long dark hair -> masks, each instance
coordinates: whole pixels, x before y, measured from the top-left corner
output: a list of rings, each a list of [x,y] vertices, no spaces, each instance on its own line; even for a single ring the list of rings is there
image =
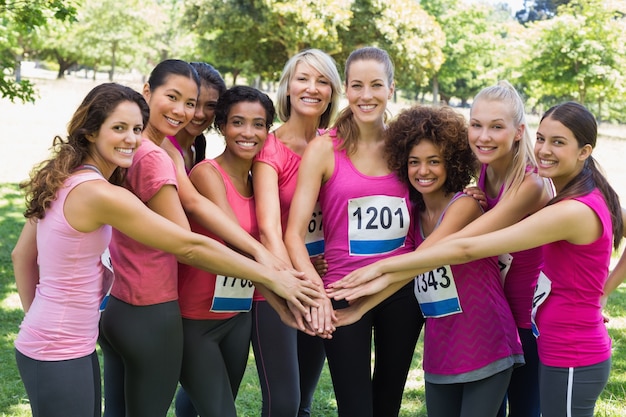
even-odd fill
[[[621,211],[621,206],[618,195],[610,185],[596,163],[591,154],[586,160],[582,171],[568,183],[564,187],[548,204],[553,204],[566,199],[582,196],[591,193],[596,187],[600,190],[610,211],[612,220],[614,248],[618,249],[623,233],[623,221]],[[595,149],[597,138],[597,123],[595,117],[587,108],[576,102],[567,102],[550,108],[543,116],[541,120],[550,118],[561,123],[573,133],[578,143],[579,148],[589,145]]]
[[[30,179],[20,185],[26,192],[26,209],[24,213],[25,217],[42,219],[45,215],[45,211],[56,198],[56,194],[58,190],[77,167],[89,156],[91,142],[88,141],[87,136],[98,132],[104,122],[119,104],[126,101],[136,103],[141,111],[143,125],[147,124],[149,117],[149,107],[142,95],[131,88],[114,83],[106,83],[97,86],[90,91],[76,110],[68,124],[68,135],[66,139],[56,135],[53,141],[53,157],[37,165],[31,173]],[[121,184],[126,170],[118,167],[109,179],[110,183]]]

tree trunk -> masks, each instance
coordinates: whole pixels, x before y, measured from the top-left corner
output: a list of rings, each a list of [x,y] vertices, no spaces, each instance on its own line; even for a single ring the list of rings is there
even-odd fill
[[[433,78],[433,105],[435,106],[439,105],[439,89],[438,78],[436,74]]]
[[[115,70],[116,60],[116,52],[118,44],[118,41],[114,41],[112,45],[112,52],[111,65],[111,69],[109,73],[109,81],[112,82],[113,80]]]

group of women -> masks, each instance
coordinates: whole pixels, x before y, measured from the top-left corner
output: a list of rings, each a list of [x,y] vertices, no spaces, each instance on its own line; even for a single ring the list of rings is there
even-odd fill
[[[610,343],[601,312],[603,302],[626,276],[626,261],[608,273],[611,250],[626,232],[618,197],[598,170],[591,154],[598,134],[594,117],[584,106],[569,102],[550,109],[541,120],[533,148],[521,98],[506,81],[482,91],[473,100],[469,123],[452,109],[414,106],[387,121],[387,103],[394,93],[394,67],[386,51],[364,46],[352,52],[345,63],[344,87],[348,105],[337,115],[342,84],[333,59],[318,49],[304,50],[287,61],[279,83],[275,108],[269,96],[249,86],[227,87],[210,65],[169,59],[156,65],[141,94],[113,82],[95,87],[79,106],[68,126],[68,138],[55,138],[56,153],[26,181],[28,220],[13,252],[15,278],[25,314],[15,345],[17,363],[35,416],[101,416],[100,370],[95,349],[98,340],[104,355],[104,416],[165,416],[174,396],[177,416],[237,416],[235,401],[252,342],[262,393],[261,416],[308,416],[321,369],[327,358],[340,416],[397,416],[417,339],[425,322],[424,367],[428,416],[592,416],[595,403],[609,376]],[[224,136],[225,151],[214,159],[204,159],[204,132],[211,124]],[[276,113],[282,124],[270,132]]]

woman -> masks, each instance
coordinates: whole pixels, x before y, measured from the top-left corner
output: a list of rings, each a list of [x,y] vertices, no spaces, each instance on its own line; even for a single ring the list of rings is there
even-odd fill
[[[167,139],[180,153],[183,158],[187,175],[194,165],[204,160],[206,156],[206,139],[203,133],[213,124],[217,102],[219,98],[226,90],[226,86],[224,81],[218,71],[208,64],[203,62],[191,62],[190,65],[195,69],[199,76],[201,83],[200,89],[194,115],[190,122],[174,136],[168,136]]]
[[[191,398],[199,414],[206,417],[236,417],[235,398],[246,367],[250,342],[252,297],[254,288],[250,281],[211,274],[186,265],[179,265],[179,302],[183,319],[184,344],[181,383]],[[202,161],[191,170],[190,179],[199,192],[214,202],[242,226],[250,235],[258,237],[250,171],[253,158],[263,146],[275,114],[272,101],[268,96],[251,87],[237,86],[226,91],[219,99],[215,120],[216,128],[223,134],[226,144],[224,152],[215,159]],[[209,231],[192,222],[192,231],[211,236]],[[177,408],[178,417],[182,415]]]
[[[277,255],[286,263],[291,264],[283,239],[292,198],[295,190],[298,170],[304,151],[320,130],[328,127],[336,112],[341,86],[340,78],[334,60],[325,53],[316,49],[307,49],[293,56],[285,65],[279,83],[277,94],[277,113],[283,124],[269,135],[266,144],[256,157],[252,168],[257,217],[261,241],[268,250]],[[279,316],[261,295],[257,293],[253,305],[253,326],[252,341],[262,393],[262,416],[309,416],[314,392],[325,360],[323,343],[320,338],[298,331],[282,323]],[[321,264],[320,273],[324,272],[323,254],[323,237],[321,233],[321,213],[317,209],[311,212],[310,223],[318,225],[309,236],[309,252]]]
[[[119,182],[124,174],[118,167],[129,168],[141,142],[141,133],[149,117],[149,110],[143,96],[127,87],[110,83],[95,87],[84,99],[68,124],[68,139],[55,138],[56,154],[32,174],[31,180],[23,185],[27,191],[27,222],[12,254],[17,287],[26,314],[16,341],[16,359],[30,400],[33,416],[101,416],[100,373],[95,347],[103,298],[108,289],[103,282],[105,268],[100,258],[111,238],[111,226],[147,245],[175,254],[180,261],[227,274],[255,274],[260,271],[268,282],[273,272],[205,237],[186,231],[150,210],[130,192],[107,181]]]
[[[538,174],[552,180],[557,193],[547,206],[512,226],[476,237],[448,239],[440,244],[381,262],[353,272],[335,284],[332,291],[333,297],[351,299],[377,292],[393,281],[402,282],[413,276],[444,264],[454,264],[507,252],[514,252],[542,246],[544,263],[535,292],[531,317],[533,332],[537,339],[540,367],[539,373],[541,414],[545,417],[568,415],[575,416],[593,416],[595,403],[607,381],[610,369],[611,343],[601,313],[601,297],[606,296],[624,276],[607,278],[612,246],[617,247],[624,231],[622,213],[617,195],[596,166],[592,153],[597,137],[597,124],[592,114],[580,104],[569,102],[550,108],[540,121],[534,153],[538,161]]]
[[[486,215],[471,224],[461,232],[463,236],[474,236],[497,230],[514,224],[525,217],[544,207],[553,196],[553,190],[549,180],[542,179],[537,173],[537,164],[532,150],[533,146],[526,121],[523,102],[515,89],[505,80],[496,85],[484,89],[476,95],[471,107],[468,137],[470,145],[481,164],[478,186],[486,198]],[[526,366],[515,368],[507,392],[507,398],[498,414],[505,417],[507,402],[510,417],[540,417],[537,344],[531,330],[530,314],[534,290],[543,262],[541,247],[526,250],[508,254],[501,254],[499,258],[505,294],[514,316],[524,351]]]
[[[101,345],[105,360],[105,416],[114,416],[127,414],[152,417],[166,414],[175,391],[179,376],[182,357],[182,324],[178,302],[177,261],[173,256],[158,250],[151,249],[120,232],[114,230],[110,249],[115,276],[110,302],[101,319]],[[189,224],[177,193],[176,169],[171,159],[160,146],[167,135],[174,135],[188,123],[193,116],[200,83],[196,72],[188,63],[178,60],[165,60],[158,64],[152,72],[142,92],[150,108],[150,117],[145,130],[146,139],[139,148],[125,179],[124,186],[140,198],[150,209],[187,229]]]
[[[297,186],[290,210],[285,243],[294,266],[316,282],[323,282],[311,263],[305,244],[305,236],[318,195],[324,222],[325,256],[329,269],[322,279],[326,287],[352,270],[380,259],[412,250],[413,242],[410,226],[408,188],[391,173],[383,154],[386,105],[394,90],[393,65],[387,53],[379,48],[367,47],[352,52],[346,62],[345,85],[349,106],[341,112],[332,130],[326,135],[316,138],[307,146],[299,169]],[[324,342],[340,416],[393,416],[399,413],[403,390],[415,346],[423,321],[411,287],[407,285],[370,314],[365,316],[354,326],[337,329],[332,338]],[[372,326],[376,355],[373,377],[371,371],[371,348]],[[322,329],[333,312],[323,310],[319,314]],[[342,303],[333,303],[335,309],[347,307]]]
[[[501,405],[513,368],[524,361],[513,318],[503,292],[497,258],[490,257],[459,265],[446,265],[418,276],[415,280],[415,294],[426,319],[423,362],[428,415],[432,417],[477,416],[494,416]],[[467,127],[463,117],[449,107],[435,108],[417,106],[403,111],[389,126],[386,132],[386,152],[390,165],[401,179],[410,186],[416,209],[414,213],[416,246],[424,248],[435,244],[479,218],[483,214],[479,204],[460,191],[473,179],[477,162],[467,141]]]

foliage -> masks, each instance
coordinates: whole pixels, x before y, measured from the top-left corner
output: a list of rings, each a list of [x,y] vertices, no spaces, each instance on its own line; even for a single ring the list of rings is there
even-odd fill
[[[73,1],[51,0],[0,0],[0,97],[5,97],[13,102],[17,99],[23,102],[34,101],[35,91],[32,83],[21,79],[20,70],[21,61],[29,54],[30,39],[34,30],[45,25],[50,21],[71,21],[76,13],[76,6]]]
[[[540,103],[547,106],[569,98],[584,103],[609,103],[623,101],[626,91],[626,76],[623,71],[626,58],[624,23],[623,2],[608,3],[600,0],[574,0],[567,5],[560,7],[558,15],[553,19],[536,23],[530,27],[529,57],[524,64],[524,77],[531,100],[531,104]]]
[[[373,45],[378,46],[388,51],[397,69],[396,74],[397,87],[413,89],[427,84],[430,77],[437,72],[443,61],[442,48],[445,42],[445,36],[439,25],[433,17],[425,12],[417,1],[393,0],[356,0],[351,4],[352,18],[348,27],[340,33],[340,37],[343,50],[340,56],[344,60],[353,49],[367,45]]]

